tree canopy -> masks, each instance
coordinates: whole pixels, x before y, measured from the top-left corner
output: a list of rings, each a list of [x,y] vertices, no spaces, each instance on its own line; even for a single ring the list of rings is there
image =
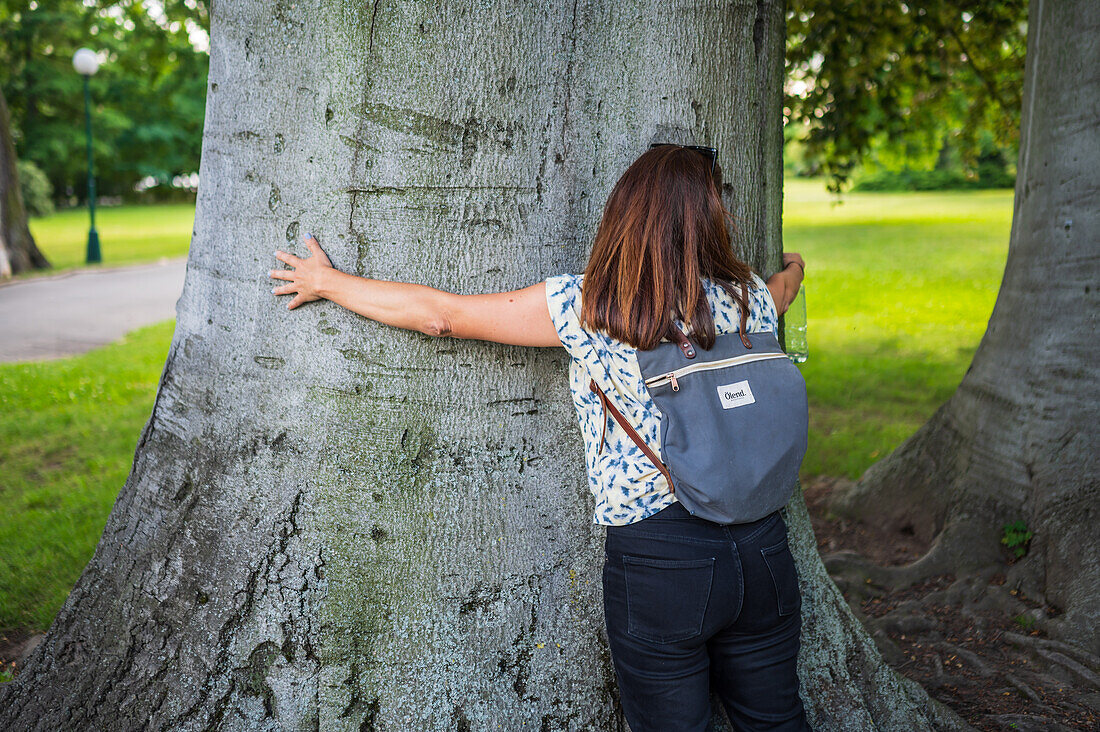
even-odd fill
[[[831,0],[789,0],[785,113],[789,121],[805,125],[805,153],[831,178],[830,189],[839,190],[872,149],[906,159],[938,154],[945,137],[969,169],[975,170],[983,151],[993,146],[1011,149],[1010,160],[1015,160],[1022,93],[1027,24],[1027,0],[869,0],[858,2]]]
[[[135,182],[152,175],[159,183],[198,170],[205,105],[208,54],[194,38],[203,39],[209,26],[206,0],[160,0],[158,4],[129,0],[76,3],[71,0],[0,0],[0,84],[9,102],[13,132],[20,160],[30,161],[43,170],[58,194],[84,194],[86,164],[82,80],[72,66],[73,53],[82,46],[94,49],[106,60],[90,81],[93,110],[93,136],[98,193],[115,196],[131,189]]]

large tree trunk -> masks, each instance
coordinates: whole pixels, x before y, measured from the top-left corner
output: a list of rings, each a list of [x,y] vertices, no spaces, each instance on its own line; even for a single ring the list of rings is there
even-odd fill
[[[14,682],[4,685],[0,725],[28,728],[508,730],[624,730],[603,624],[600,582],[603,529],[593,524],[576,419],[566,388],[564,351],[436,338],[375,324],[323,300],[290,312],[268,291],[275,247],[304,253],[299,234],[313,231],[339,268],[370,277],[421,282],[465,293],[522,287],[557,272],[581,270],[607,194],[627,164],[654,140],[708,141],[719,146],[745,254],[760,270],[779,262],[781,190],[780,94],[785,23],[781,0],[672,8],[663,3],[445,4],[277,5],[253,1],[216,4],[197,220],[177,325],[150,419],[97,551],[51,628]],[[799,492],[786,512],[806,597],[802,695],[818,729],[946,729],[962,727],[956,717],[889,669],[823,569]]]
[[[918,533],[932,543],[928,553],[910,566],[874,572],[879,582],[902,586],[941,572],[954,572],[959,578],[950,595],[1013,615],[1024,612],[1055,639],[1076,644],[1092,654],[1100,654],[1100,434],[1098,299],[1100,295],[1100,5],[1093,0],[1032,1],[1029,11],[1028,48],[1015,205],[1006,271],[988,328],[957,392],[928,422],[890,456],[871,467],[853,489],[835,500],[835,511]],[[1022,519],[1033,534],[1026,557],[1012,564],[1004,584],[985,587],[991,574],[1006,566],[1000,540],[1004,524]]]
[[[0,280],[10,278],[13,274],[50,267],[49,263],[37,247],[28,227],[28,219],[22,196],[16,164],[17,158],[10,123],[10,115],[2,90],[0,90]]]

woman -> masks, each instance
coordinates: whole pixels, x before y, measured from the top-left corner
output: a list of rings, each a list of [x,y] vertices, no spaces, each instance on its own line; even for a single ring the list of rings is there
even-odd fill
[[[563,274],[512,292],[460,295],[416,284],[365,279],[335,270],[315,239],[307,233],[308,259],[277,251],[274,256],[292,267],[269,272],[289,283],[273,288],[273,294],[294,294],[288,309],[323,297],[373,320],[427,334],[527,346],[565,347],[571,356],[570,383],[585,445],[589,484],[596,499],[594,521],[607,526],[603,575],[605,622],[624,712],[633,732],[705,729],[710,715],[709,693],[718,693],[736,730],[808,730],[798,690],[797,662],[801,625],[799,582],[786,540],[786,527],[778,510],[754,522],[719,525],[691,515],[676,498],[664,476],[613,420],[607,419],[588,383],[591,376],[650,445],[659,445],[660,414],[647,393],[633,352],[655,347],[674,320],[701,348],[712,348],[716,335],[738,331],[740,309],[747,309],[747,331],[772,330],[798,291],[804,265],[799,254],[784,254],[785,268],[765,282],[732,252],[727,212],[719,196],[722,180],[713,149],[660,145],[652,147],[629,167],[610,193],[584,275]]]

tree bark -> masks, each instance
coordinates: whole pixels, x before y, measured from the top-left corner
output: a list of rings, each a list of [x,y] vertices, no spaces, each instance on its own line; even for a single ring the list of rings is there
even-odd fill
[[[761,271],[780,262],[782,1],[668,6],[662,3],[463,4],[276,4],[250,0],[214,6],[210,79],[196,223],[177,323],[152,412],[95,555],[21,675],[0,689],[0,723],[22,729],[94,729],[624,730],[603,622],[600,580],[603,530],[593,522],[575,413],[568,397],[565,351],[436,338],[375,324],[324,300],[288,312],[270,292],[274,248],[305,254],[301,233],[314,232],[338,268],[374,278],[414,281],[466,293],[517,289],[556,273],[581,271],[607,195],[624,168],[654,140],[709,142],[719,147],[742,254]],[[887,666],[823,569],[800,492],[786,510],[805,595],[805,641],[800,662],[804,697],[817,730],[959,729],[959,719]]]
[[[49,268],[50,264],[38,248],[30,232],[16,165],[17,158],[11,128],[9,111],[2,90],[0,90],[0,280],[9,278],[14,274],[36,269]]]
[[[1029,9],[1028,47],[1015,204],[1006,270],[988,328],[957,391],[924,426],[885,459],[872,466],[853,489],[835,500],[834,511],[898,528],[905,527],[933,543],[929,552],[915,563],[893,571],[892,582],[900,586],[940,572],[955,572],[961,594],[1011,614],[1027,612],[1047,634],[1100,655],[1100,487],[1100,394],[1097,302],[1100,268],[1100,4],[1086,0],[1065,1],[1033,0]],[[1005,524],[1022,519],[1033,535],[1025,558],[1010,565],[1004,585],[978,589],[995,597],[963,589],[978,577],[1005,568],[1006,553],[1000,542]],[[1020,593],[1041,608],[1019,601]]]

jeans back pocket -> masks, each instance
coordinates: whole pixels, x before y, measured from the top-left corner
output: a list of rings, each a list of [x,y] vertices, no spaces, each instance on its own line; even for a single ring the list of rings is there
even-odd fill
[[[693,559],[658,559],[624,554],[622,558],[625,572],[627,611],[627,632],[638,639],[656,643],[667,643],[685,640],[700,635],[711,590],[716,557],[708,557]]]
[[[788,615],[801,608],[801,595],[799,587],[799,580],[795,563],[788,544],[788,539],[785,535],[778,543],[761,548],[760,551],[772,577],[777,600],[778,612],[780,616]]]

